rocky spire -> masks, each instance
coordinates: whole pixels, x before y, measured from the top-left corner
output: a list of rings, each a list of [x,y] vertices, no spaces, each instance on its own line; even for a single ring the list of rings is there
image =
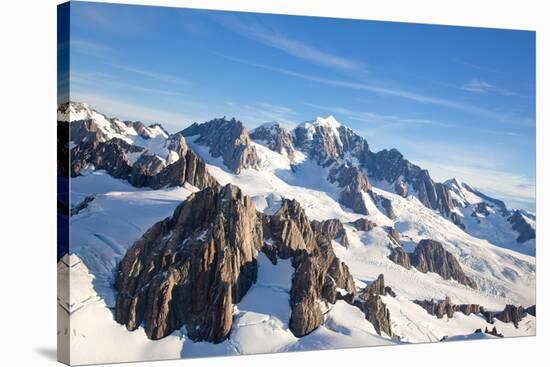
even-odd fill
[[[263,144],[274,151],[287,156],[292,161],[295,159],[295,151],[292,140],[292,136],[289,131],[282,126],[277,122],[273,122],[271,123],[266,123],[259,126],[250,132],[250,138]]]
[[[449,252],[445,250],[442,244],[434,240],[424,239],[418,243],[412,256],[411,257],[411,264],[423,273],[432,272],[439,274],[443,279],[453,279],[472,288],[477,289],[477,286],[473,280],[466,276],[456,258]]]
[[[205,163],[191,150],[187,149],[184,138],[180,137],[175,141],[171,142],[170,147],[178,152],[178,160],[170,164],[156,155],[150,153],[143,148],[130,144],[118,138],[114,138],[104,142],[95,141],[91,143],[77,145],[70,151],[71,157],[71,176],[75,177],[81,174],[82,170],[92,166],[97,170],[101,169],[105,170],[113,177],[127,180],[132,185],[138,187],[149,187],[155,189],[167,186],[182,186],[186,182],[201,189],[210,186],[217,185],[216,181],[207,171]],[[140,156],[134,163],[131,159],[131,155],[136,153]]]
[[[251,145],[250,138],[247,130],[240,121],[234,119],[219,118],[201,124],[195,123],[179,133],[186,137],[197,136],[195,143],[202,145],[208,146],[210,153],[214,158],[221,157],[227,168],[238,174],[242,169],[251,168],[257,168],[258,162],[258,158],[255,147]]]
[[[138,328],[142,323],[149,338],[158,339],[168,335],[175,330],[186,326],[190,339],[220,342],[226,338],[232,325],[232,305],[240,300],[255,281],[257,273],[256,255],[263,244],[263,234],[260,219],[250,198],[244,195],[236,186],[228,185],[222,187],[208,188],[193,195],[177,207],[172,217],[155,224],[131,247],[120,264],[115,287],[117,291],[115,319],[131,330]]]

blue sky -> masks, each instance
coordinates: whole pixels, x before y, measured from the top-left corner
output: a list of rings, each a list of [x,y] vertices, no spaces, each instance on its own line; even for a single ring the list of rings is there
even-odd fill
[[[535,32],[304,17],[90,3],[71,3],[71,99],[87,102],[101,112],[122,118],[162,123],[169,131],[177,131],[191,123],[221,116],[236,117],[250,127],[269,121],[277,120],[289,126],[320,116],[334,115],[339,121],[366,137],[373,150],[395,147],[412,161],[428,169],[436,181],[456,177],[515,206],[535,211]]]

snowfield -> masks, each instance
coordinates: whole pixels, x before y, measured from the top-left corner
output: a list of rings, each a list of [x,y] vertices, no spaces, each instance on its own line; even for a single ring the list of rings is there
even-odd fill
[[[454,304],[471,303],[479,304],[490,310],[500,311],[508,304],[530,306],[536,303],[535,285],[536,271],[535,257],[514,250],[518,246],[507,246],[504,240],[511,230],[497,215],[491,228],[477,227],[464,207],[461,213],[469,234],[435,211],[427,208],[413,195],[406,198],[396,195],[385,183],[374,183],[374,193],[391,201],[396,217],[392,220],[379,210],[368,194],[363,196],[370,214],[366,216],[355,213],[338,203],[339,187],[327,180],[328,172],[298,150],[292,162],[284,155],[272,151],[263,145],[253,142],[260,160],[258,169],[243,169],[240,174],[231,173],[224,165],[221,158],[212,158],[207,147],[194,143],[195,137],[187,137],[186,142],[207,164],[208,172],[222,185],[232,182],[250,196],[259,211],[272,215],[279,207],[283,197],[297,199],[311,220],[339,219],[343,223],[349,243],[347,248],[333,241],[335,254],[348,265],[358,287],[364,287],[383,273],[386,285],[394,290],[396,297],[384,296],[383,301],[391,312],[392,329],[400,340],[377,334],[373,326],[359,309],[343,301],[322,305],[325,323],[308,335],[297,339],[291,332],[288,325],[291,312],[289,292],[294,272],[289,260],[280,260],[274,266],[262,252],[258,256],[258,280],[233,310],[234,323],[228,339],[218,344],[190,341],[184,328],[158,341],[148,340],[142,327],[131,333],[114,321],[114,271],[127,250],[152,224],[171,215],[176,207],[198,188],[191,186],[158,189],[138,188],[91,167],[81,176],[71,179],[71,202],[73,207],[93,196],[87,206],[71,218],[70,251],[58,264],[60,287],[70,279],[70,293],[58,297],[58,316],[70,315],[70,323],[59,327],[58,338],[71,334],[70,357],[72,364],[108,363],[193,357],[281,352],[425,342],[496,338],[474,330],[496,327],[504,336],[536,335],[536,318],[527,314],[517,327],[497,320],[489,325],[481,315],[456,313],[453,318],[431,316],[413,300],[450,298]],[[392,245],[384,226],[396,227],[406,252],[412,252],[421,239],[436,239],[457,258],[465,273],[480,287],[476,291],[453,280],[446,280],[434,273],[421,273],[414,268],[406,269],[387,259]],[[70,112],[70,120],[78,120],[90,115],[113,137],[120,137],[132,144],[138,145],[170,161],[174,160],[166,148],[167,136],[162,128],[152,129],[150,139],[144,139],[122,122],[112,121],[92,110],[85,109]],[[367,232],[360,231],[348,223],[364,216],[380,225]],[[315,121],[332,127],[337,138],[337,120],[329,118]],[[459,199],[473,202],[479,198],[468,196]],[[121,130],[110,130],[114,122]]]

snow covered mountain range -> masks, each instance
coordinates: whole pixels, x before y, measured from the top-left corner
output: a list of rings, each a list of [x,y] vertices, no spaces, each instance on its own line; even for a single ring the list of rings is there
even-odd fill
[[[70,359],[75,364],[323,349],[535,334],[536,218],[533,213],[507,208],[504,202],[488,196],[457,179],[436,183],[427,171],[409,161],[396,149],[373,152],[366,139],[330,116],[305,122],[290,131],[274,121],[248,131],[239,120],[222,118],[192,125],[172,135],[159,124],[149,125],[106,117],[84,103],[73,102],[58,106],[58,127],[68,139],[58,147],[70,160],[58,163],[60,173],[71,177],[69,208],[65,210],[71,226],[70,248],[61,249],[57,260],[61,283],[71,274],[70,293],[58,298],[58,314],[63,321],[57,334],[63,344],[71,333]]]

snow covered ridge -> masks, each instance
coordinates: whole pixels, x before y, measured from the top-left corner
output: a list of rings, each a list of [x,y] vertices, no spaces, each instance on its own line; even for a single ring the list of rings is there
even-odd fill
[[[503,201],[488,196],[455,178],[444,182],[450,190],[456,213],[460,218],[460,226],[467,232],[477,237],[483,238],[497,245],[530,255],[536,255],[536,215],[519,210],[509,210]]]
[[[161,173],[170,168],[171,175],[138,173],[154,172],[160,157],[140,145],[115,136],[94,141],[79,141],[70,149],[81,152],[82,169],[71,178],[71,255],[58,264],[58,272],[71,272],[73,303],[79,310],[68,315],[62,298],[57,312],[70,318],[72,330],[61,328],[58,335],[75,335],[70,354],[74,364],[308,350],[407,343],[532,335],[536,333],[535,289],[536,271],[535,258],[515,248],[503,246],[484,233],[477,235],[467,225],[464,230],[440,210],[425,204],[410,182],[399,190],[387,180],[379,180],[377,174],[392,175],[412,169],[398,152],[368,153],[366,141],[342,125],[319,123],[319,132],[312,128],[312,140],[305,145],[297,144],[296,131],[287,131],[277,123],[264,126],[263,138],[254,139],[257,128],[249,134],[244,125],[218,118],[226,131],[237,131],[228,143],[199,125],[198,131],[166,135],[167,146],[180,140],[179,160],[162,165]],[[216,294],[223,301],[211,326],[192,310],[158,323],[164,313],[155,314],[154,308],[140,315],[150,304],[162,304],[172,310],[172,302],[183,302],[182,293],[189,291],[205,300]],[[500,213],[500,207],[473,190],[456,195],[446,182],[455,215],[465,219],[464,210],[475,210],[477,218],[485,227]],[[186,261],[198,261],[203,250],[216,257],[223,246],[228,260],[215,263],[232,269],[211,268],[225,280],[202,287],[194,280],[182,281]],[[142,284],[116,281],[122,259],[131,259],[135,246],[143,246],[140,269],[152,269],[150,282],[141,277]],[[255,152],[254,164],[234,171],[225,162],[224,153]],[[325,134],[341,149],[339,154],[320,160],[317,152],[324,147]],[[125,290],[146,307],[134,309],[123,302]],[[511,231],[501,233],[515,244],[519,234],[503,216]],[[361,205],[342,204],[341,195],[346,190]],[[143,235],[159,225],[154,223],[164,223],[163,231],[143,241]],[[534,229],[534,216],[519,212],[516,219],[522,218]],[[294,149],[294,157],[271,143],[278,141]],[[223,195],[205,195],[205,191],[218,192],[229,183],[234,187]],[[319,271],[321,283],[312,282],[308,275]],[[163,185],[160,177],[182,178]],[[378,167],[375,175],[362,161]],[[445,257],[444,265],[429,265]],[[315,260],[318,251],[327,262]],[[439,245],[424,245],[426,240],[436,241]],[[183,255],[192,249],[198,250],[193,256]],[[232,222],[227,219],[240,216],[245,219]],[[141,156],[152,157],[136,165]],[[229,261],[233,257],[251,261]],[[231,291],[221,284],[232,284]],[[333,134],[339,132],[339,142]]]

